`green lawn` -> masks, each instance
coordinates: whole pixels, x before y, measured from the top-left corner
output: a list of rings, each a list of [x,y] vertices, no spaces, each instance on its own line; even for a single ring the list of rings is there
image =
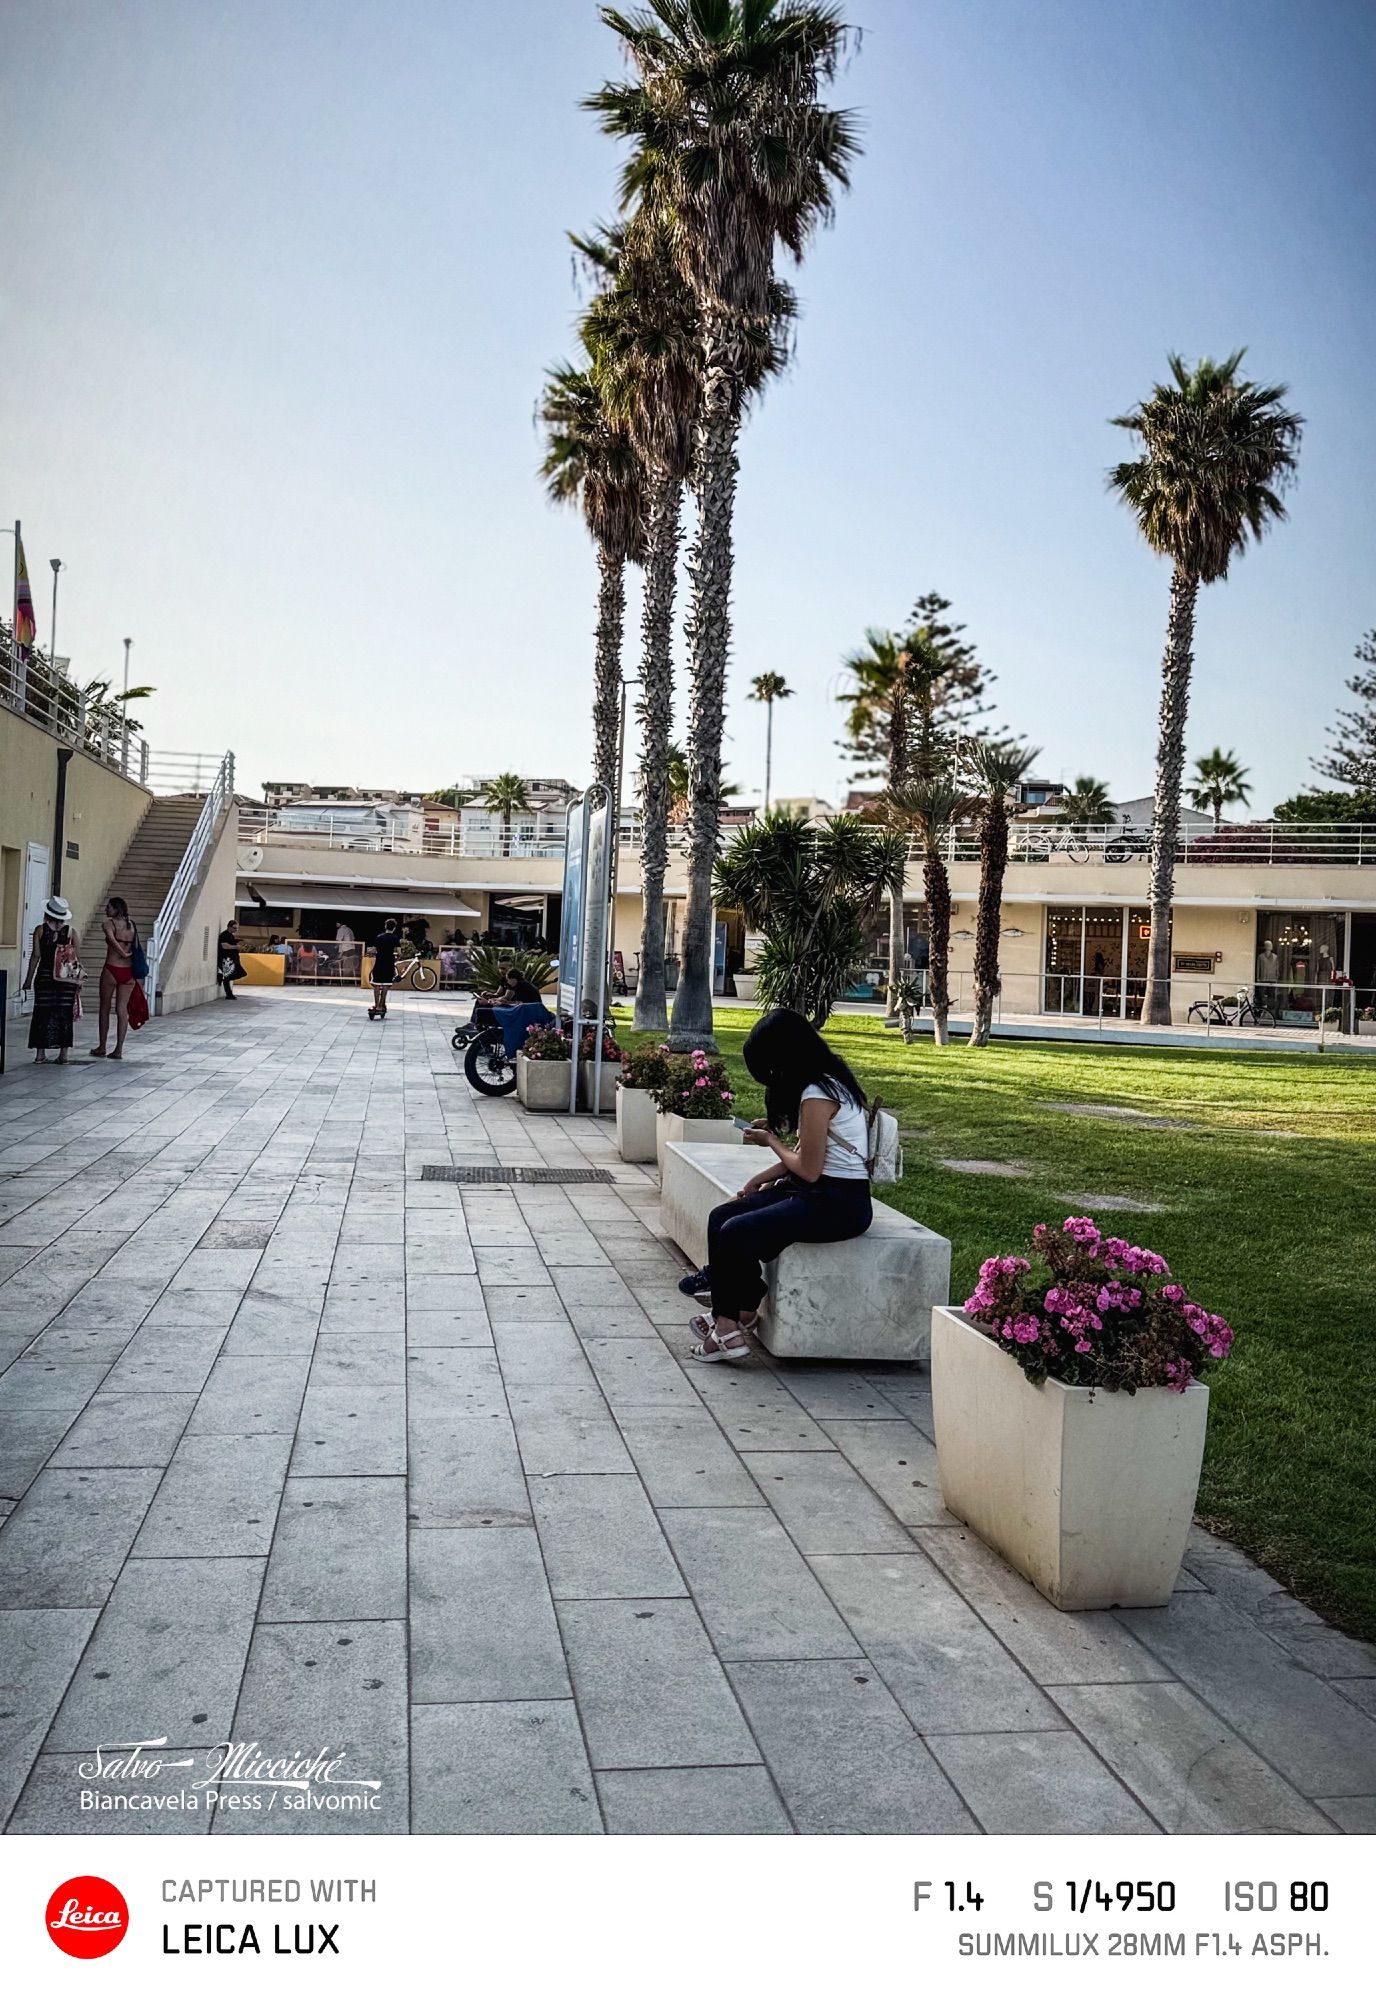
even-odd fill
[[[1191,1293],[1238,1328],[1233,1357],[1211,1378],[1211,1417],[1199,1511],[1210,1526],[1240,1544],[1293,1591],[1351,1633],[1376,1640],[1376,1061],[1352,1055],[1143,1049],[1001,1042],[984,1051],[904,1044],[870,1017],[835,1016],[826,1031],[868,1088],[898,1112],[905,1134],[906,1177],[883,1195],[954,1242],[953,1297],[967,1296],[983,1257],[1025,1248],[1034,1223],[1088,1211],[1108,1231],[1160,1250]],[[724,1010],[715,1024],[747,1112],[763,1108],[738,1056],[754,1016]],[[1112,1105],[1182,1122],[1191,1129],[1168,1129],[1075,1115],[1048,1107],[1062,1103]],[[1025,1179],[978,1177],[944,1168],[941,1158],[975,1158],[1026,1165]],[[1118,1194],[1159,1203],[1159,1215],[1096,1211],[1094,1197]]]

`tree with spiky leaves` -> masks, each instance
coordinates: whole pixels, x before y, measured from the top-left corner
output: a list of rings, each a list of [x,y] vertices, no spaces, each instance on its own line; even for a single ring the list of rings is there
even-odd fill
[[[592,367],[561,364],[548,370],[539,412],[547,437],[541,472],[550,498],[562,504],[579,504],[596,548],[600,575],[595,657],[593,778],[611,793],[615,789],[621,700],[621,652],[624,617],[626,564],[643,560],[645,541],[645,496],[642,464],[627,431],[610,417]]]
[[[963,793],[949,777],[939,773],[907,781],[884,795],[884,813],[889,824],[905,835],[915,834],[922,846],[924,895],[928,938],[928,992],[933,1015],[935,1046],[947,1046],[949,1007],[949,952],[952,902],[949,877],[942,849],[949,831],[960,816],[965,802]]]
[[[1057,800],[1056,820],[1061,824],[1083,828],[1110,824],[1115,816],[1107,783],[1087,774],[1081,774]]]
[[[1340,711],[1337,723],[1328,730],[1334,747],[1321,759],[1312,760],[1320,774],[1363,795],[1376,793],[1376,628],[1371,629],[1360,640],[1354,652],[1363,669],[1347,679],[1345,686],[1361,705],[1356,710]]]
[[[994,1003],[1001,987],[999,960],[1003,885],[1008,857],[1008,808],[1018,785],[1041,752],[1014,744],[990,741],[974,744],[965,759],[979,800],[979,833],[981,864],[974,951],[975,1017],[969,1047],[986,1047],[991,1033]]]
[[[846,814],[815,824],[784,808],[775,808],[735,835],[715,866],[716,891],[722,906],[743,911],[749,927],[764,937],[757,961],[760,997],[765,1006],[794,1008],[820,1028],[863,962],[867,929],[883,898],[903,876],[904,846],[901,835]]]
[[[773,706],[776,701],[792,697],[793,692],[780,673],[766,672],[752,678],[748,699],[766,705],[766,747],[763,803],[765,811],[769,811],[771,796],[772,762],[772,734]]]
[[[1140,439],[1140,455],[1109,470],[1108,486],[1130,508],[1148,545],[1173,564],[1159,725],[1149,891],[1151,930],[1145,1021],[1150,1025],[1170,1024],[1170,927],[1197,599],[1200,586],[1225,579],[1232,559],[1286,515],[1281,496],[1296,474],[1302,419],[1284,406],[1285,386],[1256,384],[1239,374],[1246,349],[1239,349],[1220,363],[1206,357],[1191,366],[1178,355],[1169,356],[1170,379],[1115,423]]]
[[[1215,832],[1221,831],[1222,813],[1231,804],[1248,804],[1251,793],[1247,769],[1241,766],[1234,753],[1215,747],[1212,751],[1197,758],[1188,795],[1196,809],[1212,812]]]
[[[482,803],[487,810],[502,815],[502,854],[511,854],[511,827],[513,814],[530,810],[530,802],[524,782],[516,773],[503,773],[487,781],[482,791]]]
[[[640,806],[642,818],[642,940],[634,1019],[637,1029],[666,1029],[664,885],[670,796],[668,761],[673,689],[672,627],[680,542],[682,491],[690,476],[701,397],[700,324],[696,298],[675,262],[662,224],[651,210],[641,210],[626,225],[574,243],[603,285],[583,318],[583,336],[608,415],[628,433],[646,469],[646,543],[642,621]],[[771,287],[769,319],[751,332],[741,391],[748,395],[786,363],[788,327],[797,307],[787,286]]]
[[[992,677],[979,661],[974,646],[963,637],[965,625],[947,620],[951,602],[933,591],[917,599],[904,634],[868,630],[866,647],[843,661],[851,681],[840,699],[848,709],[843,747],[855,758],[854,777],[860,781],[878,776],[892,784],[892,747],[889,740],[891,691],[906,650],[910,684],[915,663],[920,670],[921,702],[914,714],[910,747],[916,766],[924,773],[954,769],[960,746],[984,734],[979,718],[988,712],[987,694]]]
[[[805,0],[655,0],[652,10],[628,14],[604,8],[603,19],[623,40],[634,73],[631,82],[608,85],[588,101],[610,134],[631,141],[634,151],[623,176],[623,196],[661,221],[700,312],[701,396],[692,475],[699,522],[689,559],[692,602],[687,624],[691,675],[688,745],[691,775],[689,878],[681,976],[674,1000],[672,1042],[679,1047],[712,1047],[712,878],[718,842],[722,722],[729,640],[736,455],[749,350],[770,318],[776,248],[800,260],[813,229],[829,218],[858,143],[852,119],[820,102],[846,48],[847,30],[834,7]]]

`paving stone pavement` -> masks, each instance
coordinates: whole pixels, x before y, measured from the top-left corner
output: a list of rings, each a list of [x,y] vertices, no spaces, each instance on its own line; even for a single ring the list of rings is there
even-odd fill
[[[449,1045],[454,1003],[403,995],[380,1027],[352,994],[248,995],[163,1020],[131,1041],[127,1062],[38,1072],[22,1056],[0,1086],[0,1638],[0,1813],[9,1831],[595,1833],[1358,1832],[1376,1825],[1376,1650],[1333,1631],[1235,1550],[1197,1531],[1172,1605],[1157,1611],[1060,1615],[942,1510],[925,1371],[816,1364],[703,1369],[688,1361],[682,1260],[664,1236],[654,1172],[619,1162],[609,1121],[528,1116],[513,1101],[475,1098]],[[253,1742],[267,1758],[341,1756],[328,1788],[237,1784],[213,1809],[82,1810],[81,1797],[167,1796],[208,1776],[210,1745]],[[460,1187],[421,1179],[425,1164],[605,1167],[610,1184]],[[111,1767],[112,1746],[154,1742],[139,1768]]]

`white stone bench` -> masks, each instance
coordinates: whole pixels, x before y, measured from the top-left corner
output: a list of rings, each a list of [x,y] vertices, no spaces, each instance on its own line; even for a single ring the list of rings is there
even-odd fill
[[[862,1237],[836,1243],[791,1245],[765,1271],[770,1293],[761,1312],[759,1335],[767,1349],[780,1357],[888,1361],[923,1361],[929,1354],[931,1309],[949,1302],[951,1242],[876,1199],[872,1226]],[[699,1269],[707,1262],[707,1226],[711,1209],[736,1196],[755,1161],[735,1146],[671,1143],[665,1147],[661,1196],[664,1221],[671,1237]]]

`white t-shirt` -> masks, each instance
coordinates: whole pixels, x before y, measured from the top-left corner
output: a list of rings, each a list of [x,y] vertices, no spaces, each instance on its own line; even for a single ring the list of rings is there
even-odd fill
[[[865,1112],[842,1090],[839,1104],[821,1086],[813,1084],[803,1089],[801,1101],[821,1100],[836,1107],[828,1127],[827,1148],[822,1171],[827,1177],[868,1179],[867,1159],[869,1146],[868,1124]],[[837,1143],[837,1139],[844,1139],[855,1151]]]

